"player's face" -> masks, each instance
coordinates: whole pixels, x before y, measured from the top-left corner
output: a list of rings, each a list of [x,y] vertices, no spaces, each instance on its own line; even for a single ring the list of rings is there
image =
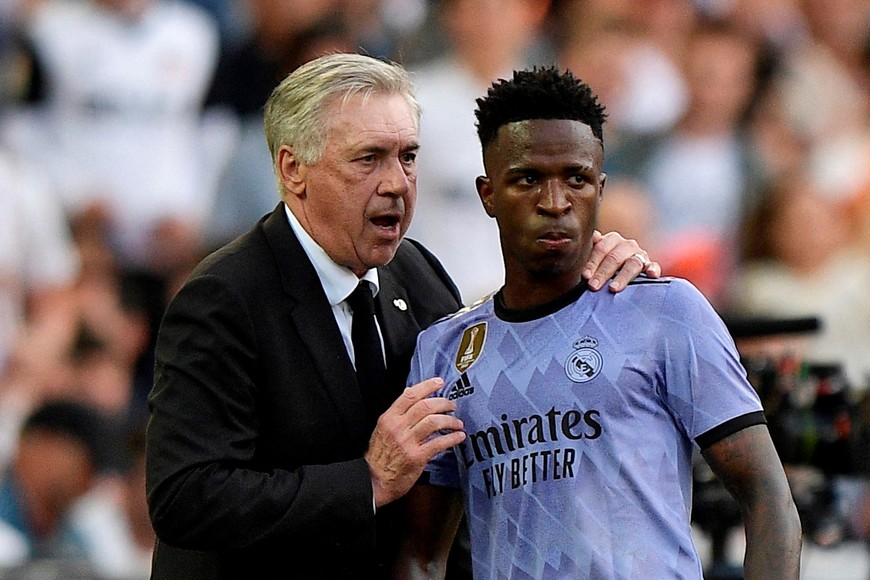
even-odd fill
[[[604,183],[602,144],[593,134],[589,126],[581,122],[568,120],[528,120],[506,124],[501,127],[495,140],[486,149],[484,159],[487,175],[477,180],[478,191],[487,213],[496,219],[499,227],[507,281],[550,281],[558,277],[569,287],[579,283],[582,269],[591,251],[591,240]]]
[[[418,132],[416,119],[407,101],[400,95],[371,94],[367,100],[358,95],[343,103],[334,104],[325,150],[320,160],[310,165],[299,164],[295,171],[296,183],[283,181],[288,189],[287,202],[306,230],[334,261],[350,268],[360,275],[370,268],[386,265],[394,256],[411,220],[416,199]],[[284,160],[293,163],[292,157],[282,156]]]

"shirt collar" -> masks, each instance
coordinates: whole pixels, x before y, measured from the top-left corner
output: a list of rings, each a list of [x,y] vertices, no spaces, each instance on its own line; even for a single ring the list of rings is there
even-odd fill
[[[285,203],[284,207],[290,226],[315,269],[330,305],[335,306],[345,300],[357,286],[360,280],[366,280],[372,283],[374,288],[374,296],[379,292],[379,276],[376,268],[369,268],[362,278],[358,278],[349,268],[340,265],[333,261],[318,243],[314,241]]]

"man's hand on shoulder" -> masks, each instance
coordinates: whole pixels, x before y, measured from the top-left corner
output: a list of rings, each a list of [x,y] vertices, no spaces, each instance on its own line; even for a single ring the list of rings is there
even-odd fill
[[[588,280],[589,288],[594,291],[601,289],[607,281],[613,278],[608,287],[611,292],[620,292],[642,272],[650,278],[657,278],[661,276],[661,265],[657,262],[651,261],[647,252],[633,239],[627,239],[617,232],[610,232],[604,235],[595,229],[592,236],[593,246],[589,260],[583,270],[583,276]]]

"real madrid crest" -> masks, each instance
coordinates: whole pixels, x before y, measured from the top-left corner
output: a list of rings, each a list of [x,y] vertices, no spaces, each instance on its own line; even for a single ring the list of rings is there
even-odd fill
[[[573,343],[574,350],[565,362],[565,370],[568,377],[573,381],[579,383],[587,382],[595,378],[600,372],[603,365],[603,360],[601,355],[596,349],[598,342],[595,338],[589,336],[585,336]]]
[[[460,373],[464,372],[467,369],[477,360],[482,351],[486,336],[487,322],[482,322],[465,329],[461,339],[455,361],[455,366]]]

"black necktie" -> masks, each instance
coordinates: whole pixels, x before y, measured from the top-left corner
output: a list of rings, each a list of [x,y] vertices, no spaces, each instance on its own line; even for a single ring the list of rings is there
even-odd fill
[[[386,373],[381,342],[375,322],[374,299],[369,282],[362,280],[347,300],[353,312],[351,335],[354,351],[356,372],[362,395],[371,418],[376,420],[377,416],[385,409],[378,409],[379,394],[386,388],[384,384]]]

